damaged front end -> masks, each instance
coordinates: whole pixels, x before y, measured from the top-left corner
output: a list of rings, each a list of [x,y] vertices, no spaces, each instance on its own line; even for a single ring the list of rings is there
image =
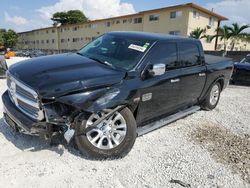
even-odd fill
[[[108,109],[112,109],[104,116],[100,119],[95,122],[92,126],[85,128],[81,135],[85,134],[95,128],[102,121],[106,118],[110,117],[117,111],[121,110],[125,106],[126,100],[122,100],[127,97],[121,93],[119,89],[115,88],[105,87],[106,88],[101,88],[90,91],[79,92],[73,93],[56,98],[52,100],[43,100],[43,107],[45,114],[47,124],[50,125],[50,133],[47,135],[53,137],[53,133],[58,132],[63,133],[65,140],[69,143],[75,134],[75,126],[83,121],[88,116],[93,113],[99,113]]]

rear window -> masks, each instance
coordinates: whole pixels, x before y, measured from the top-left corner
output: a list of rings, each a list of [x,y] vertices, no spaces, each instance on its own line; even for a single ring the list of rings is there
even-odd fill
[[[198,46],[194,43],[179,43],[179,53],[180,57],[179,58],[181,63],[183,67],[187,67],[199,65],[201,64],[201,60],[200,53]]]

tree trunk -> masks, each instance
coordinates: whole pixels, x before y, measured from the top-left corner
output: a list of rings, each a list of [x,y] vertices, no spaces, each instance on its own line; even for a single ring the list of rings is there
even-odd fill
[[[233,51],[235,46],[235,42],[232,42],[231,51]]]

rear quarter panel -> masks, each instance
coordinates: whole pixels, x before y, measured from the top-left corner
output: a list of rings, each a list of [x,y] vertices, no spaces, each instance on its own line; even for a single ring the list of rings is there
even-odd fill
[[[209,61],[206,61],[207,71],[207,76],[205,86],[202,93],[201,98],[202,99],[204,99],[206,96],[211,86],[216,82],[220,80],[222,84],[222,90],[223,90],[227,87],[232,75],[233,69],[233,62],[231,59],[218,57],[217,59],[215,55],[215,57],[209,59]]]

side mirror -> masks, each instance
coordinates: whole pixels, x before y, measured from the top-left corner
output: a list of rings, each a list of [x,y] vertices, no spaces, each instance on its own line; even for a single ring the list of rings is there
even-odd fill
[[[150,76],[154,77],[155,76],[159,76],[164,74],[166,70],[166,65],[164,64],[155,64],[151,67],[153,68],[148,69],[148,71],[150,75]]]

